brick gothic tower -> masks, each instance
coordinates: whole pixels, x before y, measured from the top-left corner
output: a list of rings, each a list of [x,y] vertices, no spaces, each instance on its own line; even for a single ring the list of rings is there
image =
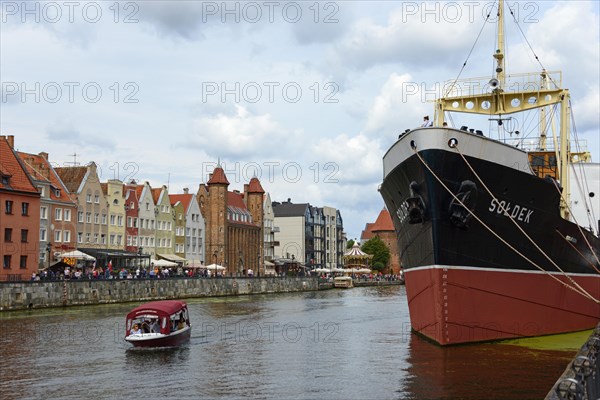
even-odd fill
[[[263,263],[264,255],[264,231],[263,220],[264,214],[263,197],[265,192],[262,187],[258,178],[254,177],[250,180],[249,184],[244,187],[246,202],[247,207],[251,214],[254,223],[260,228],[259,235],[251,245],[254,249],[254,253],[259,255],[258,265],[257,266],[259,276],[263,270],[264,271]]]
[[[220,265],[225,265],[225,255],[228,247],[227,238],[228,223],[227,222],[227,194],[229,183],[221,166],[219,164],[213,172],[207,184],[208,188],[207,198],[204,199],[203,210],[206,221],[207,240],[206,264],[216,263]]]

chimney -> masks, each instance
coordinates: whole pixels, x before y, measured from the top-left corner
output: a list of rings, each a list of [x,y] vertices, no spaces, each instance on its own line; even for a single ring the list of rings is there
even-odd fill
[[[249,184],[244,184],[244,193],[248,193],[249,188]]]
[[[49,154],[46,152],[41,152],[40,151],[39,156],[43,157],[47,162],[49,158]]]
[[[288,198],[287,200],[288,201],[286,202],[291,204],[291,198]]]
[[[183,189],[184,193],[185,194],[189,194],[189,187],[188,189],[187,187]]]
[[[10,147],[14,149],[14,135],[7,135],[7,141]]]

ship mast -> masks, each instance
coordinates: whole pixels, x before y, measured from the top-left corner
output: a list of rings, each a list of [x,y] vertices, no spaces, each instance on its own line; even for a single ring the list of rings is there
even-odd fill
[[[553,105],[560,105],[560,133],[556,159],[557,167],[556,177],[559,181],[563,189],[560,206],[560,211],[563,218],[569,219],[570,190],[569,183],[569,172],[571,157],[569,140],[570,124],[570,95],[568,90],[561,88],[561,75],[559,71],[550,72],[543,70],[541,83],[540,73],[507,75],[505,69],[504,4],[504,0],[498,0],[497,25],[497,48],[493,56],[496,61],[495,73],[492,79],[486,78],[477,78],[452,81],[451,88],[457,88],[453,92],[436,100],[435,117],[435,125],[441,127],[445,119],[445,112],[454,112],[485,115],[489,117],[498,116],[496,120],[500,123],[504,115],[544,108]],[[545,137],[542,137],[540,144],[542,148],[546,147]],[[516,81],[508,85],[507,78]],[[541,134],[545,136],[546,132],[542,129]]]

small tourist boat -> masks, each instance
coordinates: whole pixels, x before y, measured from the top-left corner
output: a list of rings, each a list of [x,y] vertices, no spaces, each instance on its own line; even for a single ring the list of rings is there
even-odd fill
[[[126,321],[126,335],[125,340],[137,347],[167,347],[176,346],[189,341],[191,334],[191,328],[187,306],[185,302],[177,300],[164,300],[145,303],[135,308],[127,314]]]
[[[348,276],[339,276],[334,278],[334,287],[337,288],[352,288],[353,286],[353,281],[352,277]]]

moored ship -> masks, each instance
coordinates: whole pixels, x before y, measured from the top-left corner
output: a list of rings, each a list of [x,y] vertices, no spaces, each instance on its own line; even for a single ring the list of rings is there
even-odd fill
[[[412,329],[442,345],[561,333],[593,328],[600,321],[600,243],[597,218],[598,206],[597,187],[584,187],[585,195],[578,200],[595,203],[584,208],[593,217],[589,221],[576,221],[571,202],[571,180],[584,178],[582,164],[590,161],[589,153],[578,148],[571,150],[570,135],[571,108],[569,91],[562,88],[561,73],[544,71],[534,74],[507,75],[504,70],[503,1],[498,1],[498,48],[493,55],[496,62],[494,75],[486,78],[451,82],[448,93],[436,101],[434,125],[404,132],[383,157],[384,176],[380,191],[394,222],[405,277]],[[451,112],[482,115],[498,124],[498,138],[492,138],[480,131],[463,126],[459,129],[448,127],[445,122]],[[513,115],[521,112],[537,112],[541,129],[535,143],[515,139],[519,132],[506,132]],[[546,139],[551,130],[554,140]],[[458,87],[469,87],[467,93]],[[596,163],[592,170],[600,169]]]

